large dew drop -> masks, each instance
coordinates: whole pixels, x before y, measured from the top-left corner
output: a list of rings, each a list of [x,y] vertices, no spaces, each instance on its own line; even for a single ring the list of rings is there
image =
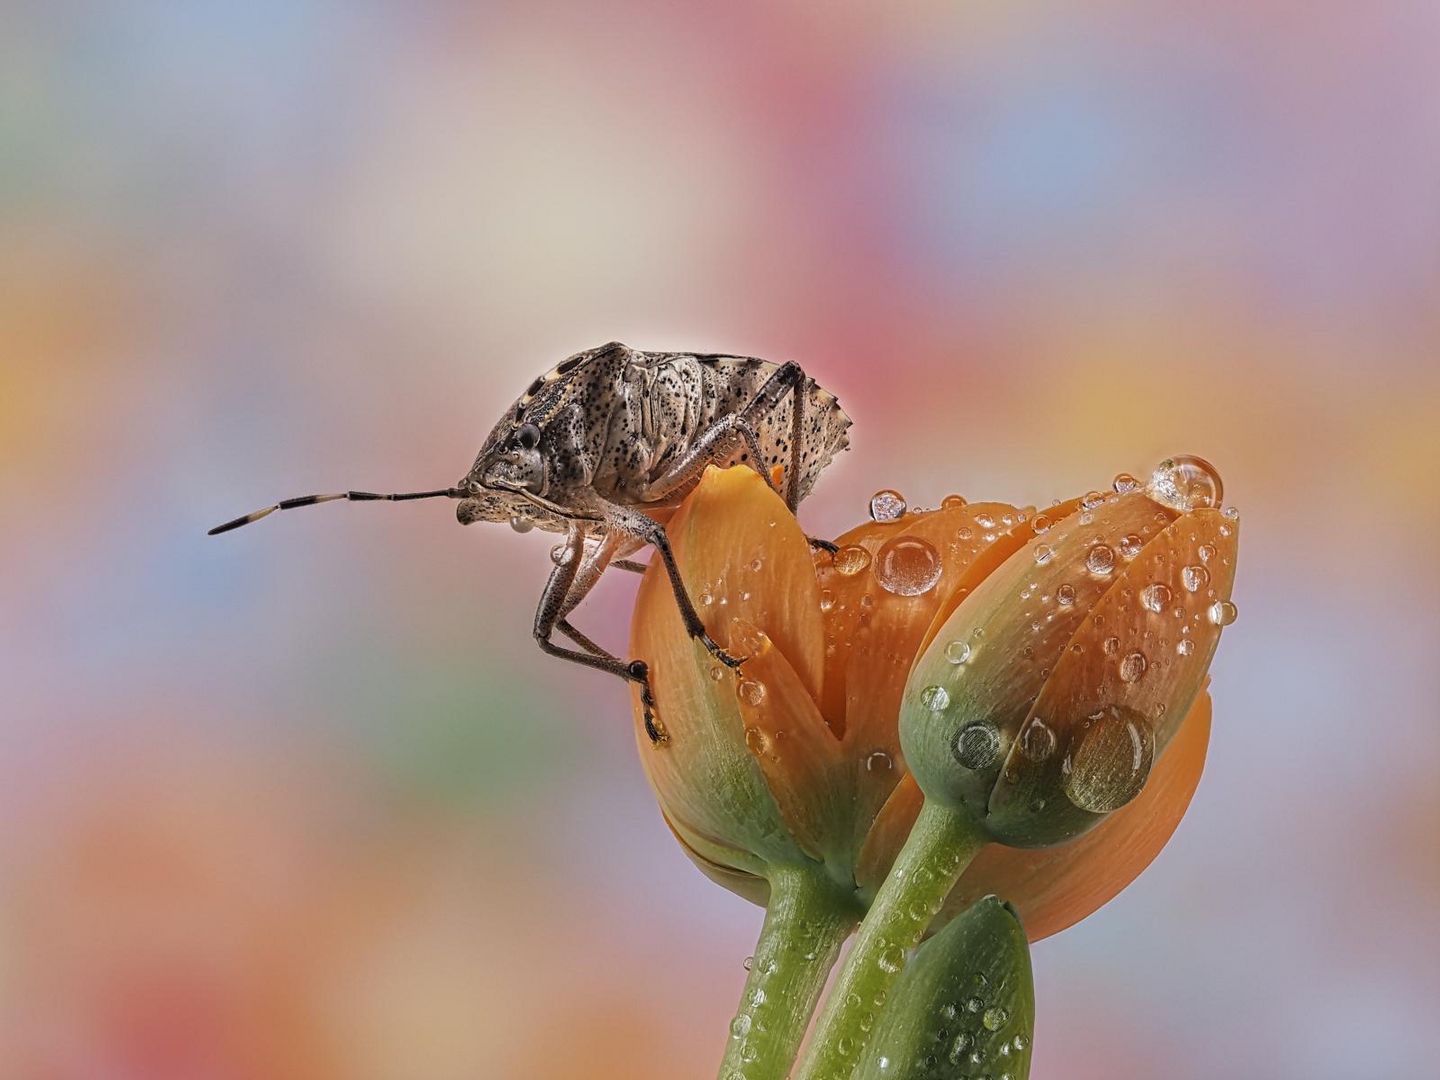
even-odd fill
[[[1222,600],[1214,602],[1207,610],[1208,619],[1214,625],[1223,627],[1230,625],[1236,620],[1238,614],[1237,607],[1231,602]]]
[[[1139,794],[1150,772],[1154,755],[1154,733],[1145,718],[1133,710],[1120,706],[1109,706],[1087,722],[1079,734],[1078,744],[1071,752],[1063,784],[1065,793],[1072,803],[1083,810],[1095,813],[1107,813],[1126,805]]]
[[[871,564],[871,555],[867,549],[859,545],[847,545],[835,553],[833,557],[833,565],[836,572],[842,576],[852,577],[864,571]]]
[[[930,591],[939,580],[943,568],[940,556],[934,547],[924,539],[902,536],[891,540],[880,549],[876,556],[875,577],[880,586],[892,594],[904,596],[918,596]]]
[[[1181,455],[1161,462],[1156,468],[1146,490],[1147,495],[1154,501],[1182,513],[1205,507],[1219,507],[1223,493],[1223,485],[1217,470],[1203,458],[1190,455]]]
[[[999,757],[1000,745],[1000,732],[993,726],[984,722],[977,722],[962,728],[957,732],[952,745],[953,754],[961,765],[972,770],[981,770],[991,767]]]
[[[905,514],[907,507],[906,501],[900,493],[893,490],[886,489],[878,492],[871,499],[869,508],[872,519],[877,522],[886,523],[897,521]]]

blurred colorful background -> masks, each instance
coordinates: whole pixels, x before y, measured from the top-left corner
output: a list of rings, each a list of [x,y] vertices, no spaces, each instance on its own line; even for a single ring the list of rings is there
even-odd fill
[[[761,914],[697,874],[670,839],[643,781],[621,686],[540,656],[528,634],[550,541],[455,523],[450,503],[324,507],[213,540],[206,527],[279,497],[346,487],[404,491],[453,483],[499,414],[535,374],[601,341],[795,358],[837,392],[855,419],[854,444],[801,513],[812,533],[836,534],[886,485],[932,507],[947,493],[1046,504],[1183,451],[1215,460],[1244,522],[1238,608],[1213,670],[1217,720],[1207,776],[1177,837],[1139,882],[1085,923],[1037,946],[1037,1078],[1404,1078],[1432,1075],[1440,1048],[1440,572],[1440,8],[1430,0],[1282,3],[658,3],[59,2],[7,4],[0,50],[0,872],[0,1076],[7,1080],[418,1080],[702,1077],[714,1073]],[[621,644],[634,581],[606,581],[582,625]]]

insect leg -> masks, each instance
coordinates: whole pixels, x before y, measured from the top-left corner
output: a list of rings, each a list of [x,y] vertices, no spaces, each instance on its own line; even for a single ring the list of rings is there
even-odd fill
[[[643,721],[648,736],[657,746],[669,738],[655,718],[653,695],[648,680],[648,666],[642,661],[627,662],[611,655],[570,626],[564,616],[578,604],[593,586],[614,548],[607,539],[602,541],[590,559],[585,559],[584,533],[573,523],[567,532],[564,556],[552,571],[537,609],[533,632],[539,647],[547,654],[612,674],[640,686]],[[578,651],[555,644],[551,639],[557,628],[588,651]],[[582,561],[599,567],[582,577]]]
[[[767,482],[773,484],[765,469],[762,450],[756,432],[738,416],[730,415],[720,419],[698,438],[690,449],[662,475],[647,483],[635,493],[641,502],[658,502],[693,483],[710,464],[732,460],[734,451],[743,446],[747,449],[746,460]]]
[[[660,556],[668,577],[687,632],[693,638],[699,639],[710,654],[730,668],[738,668],[744,659],[732,656],[720,647],[709,634],[697,612],[685,586],[664,528],[652,518],[633,508],[606,502],[604,508],[608,527],[612,530],[640,539],[653,546]]]

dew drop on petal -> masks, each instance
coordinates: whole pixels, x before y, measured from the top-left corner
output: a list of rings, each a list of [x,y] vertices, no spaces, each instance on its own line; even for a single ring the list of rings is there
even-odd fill
[[[876,492],[870,502],[869,508],[871,517],[875,522],[886,523],[897,521],[905,514],[907,507],[905,499],[899,492],[887,489]]]
[[[1114,655],[1118,652],[1119,644],[1119,637],[1111,636],[1105,639],[1103,643],[1103,650],[1106,655]]]
[[[741,701],[750,706],[758,706],[763,702],[767,692],[763,683],[749,679],[742,679],[737,685],[736,692]]]
[[[1162,583],[1156,582],[1145,586],[1140,593],[1141,604],[1147,610],[1158,613],[1163,611],[1170,601],[1171,597],[1171,590]]]
[[[893,759],[889,753],[883,750],[875,750],[868,755],[865,762],[867,771],[874,773],[882,773],[890,771],[893,767]]]
[[[1139,535],[1129,534],[1122,538],[1118,544],[1120,554],[1129,561],[1139,554],[1145,543]]]
[[[1154,754],[1154,736],[1147,720],[1131,710],[1113,706],[1105,709],[1081,731],[1077,747],[1072,751],[1063,785],[1067,797],[1079,808],[1095,813],[1107,813],[1127,804],[1140,792],[1150,772]]]
[[[1045,544],[1037,544],[1033,550],[1033,555],[1037,565],[1043,565],[1048,562],[1053,558],[1054,553],[1052,548]]]
[[[1138,490],[1141,486],[1140,481],[1130,474],[1122,472],[1116,475],[1113,480],[1113,489],[1116,493],[1123,494]]]
[[[1051,518],[1042,513],[1037,513],[1032,524],[1032,528],[1035,534],[1042,535],[1050,530],[1052,523]]]
[[[1197,553],[1202,562],[1207,562],[1216,555],[1216,550],[1212,545],[1202,544],[1198,549]]]
[[[1176,645],[1176,653],[1182,656],[1188,656],[1194,653],[1195,647],[1195,643],[1193,639],[1186,638],[1179,641]]]
[[[859,545],[847,545],[835,553],[833,557],[833,565],[836,572],[845,577],[852,577],[862,572],[870,565],[871,555],[867,549]]]
[[[1093,509],[1103,503],[1104,499],[1104,495],[1097,491],[1092,490],[1085,495],[1081,501],[1081,506],[1085,509]]]
[[[1073,586],[1068,583],[1063,583],[1056,589],[1056,602],[1063,606],[1070,606],[1074,604],[1076,597],[1076,591]]]
[[[1104,576],[1110,574],[1114,568],[1115,560],[1114,553],[1111,548],[1103,544],[1098,544],[1091,548],[1086,558],[1086,566],[1089,571],[1097,575]]]
[[[963,507],[968,503],[964,497],[957,494],[952,494],[944,497],[941,504],[942,509],[951,510],[955,510]]]
[[[951,664],[958,665],[966,663],[970,658],[972,650],[968,643],[958,640],[952,640],[945,648],[945,657]]]
[[[875,578],[886,591],[903,596],[918,596],[930,591],[939,580],[943,567],[939,554],[931,544],[920,538],[901,536],[885,544],[877,554],[875,562]]]
[[[1035,718],[1030,721],[1021,737],[1021,749],[1026,758],[1034,762],[1040,762],[1050,757],[1056,749],[1057,741],[1054,731],[1041,719]]]
[[[1156,468],[1145,492],[1153,501],[1183,513],[1199,508],[1219,506],[1223,492],[1223,486],[1217,470],[1202,458],[1190,455],[1181,455],[1161,462]]]
[[[939,712],[944,710],[949,706],[950,698],[946,688],[936,685],[925,687],[920,696],[923,704],[932,711]]]
[[[953,742],[952,751],[957,761],[967,769],[980,770],[991,767],[998,759],[1000,748],[1000,733],[994,726],[982,721],[965,726],[958,731]]]
[[[829,612],[834,607],[835,601],[835,594],[829,589],[821,591],[819,598],[819,607],[822,612]]]
[[[1231,602],[1222,600],[1214,602],[1207,610],[1208,619],[1214,625],[1223,627],[1231,624],[1236,620],[1238,613],[1236,606]]]
[[[1186,566],[1182,571],[1182,582],[1186,590],[1192,593],[1198,592],[1209,584],[1210,577],[1209,572],[1204,566],[1196,565]]]
[[[1128,654],[1121,660],[1119,668],[1119,675],[1122,681],[1129,683],[1133,683],[1139,680],[1144,674],[1148,666],[1147,656],[1139,652],[1133,652]]]

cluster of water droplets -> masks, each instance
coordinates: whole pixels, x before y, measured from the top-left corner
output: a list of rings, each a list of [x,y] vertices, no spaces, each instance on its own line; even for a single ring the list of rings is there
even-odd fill
[[[976,972],[971,979],[972,993],[940,1004],[937,1023],[930,1036],[934,1049],[920,1060],[921,1076],[956,1075],[946,1065],[968,1070],[981,1066],[1004,1071],[1012,1058],[1018,1062],[1030,1045],[1030,1034],[1024,1030],[1013,1031],[1011,1012],[1000,1002],[989,998],[992,992],[991,981],[984,973]],[[984,1080],[1010,1080],[1011,1072],[984,1073]]]

